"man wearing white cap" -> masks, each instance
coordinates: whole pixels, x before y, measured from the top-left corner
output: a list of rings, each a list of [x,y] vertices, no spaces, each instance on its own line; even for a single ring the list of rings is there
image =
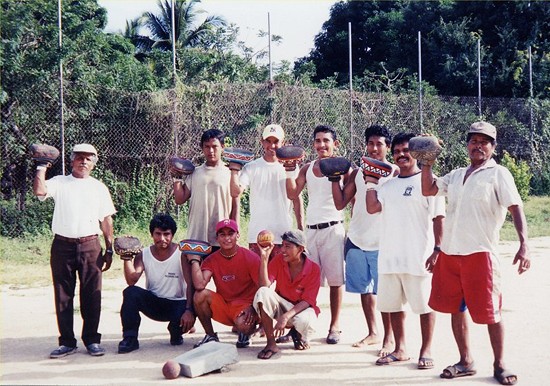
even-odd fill
[[[113,225],[111,216],[116,212],[109,191],[105,185],[89,175],[98,161],[97,150],[91,144],[79,144],[74,146],[71,156],[71,174],[66,176],[58,175],[46,181],[46,165],[38,165],[33,184],[33,193],[42,201],[50,197],[55,201],[52,223],[52,231],[55,236],[52,244],[50,261],[54,290],[57,321],[60,334],[59,339],[59,348],[51,352],[50,358],[60,358],[74,353],[78,347],[73,328],[73,303],[77,274],[80,282],[80,309],[83,320],[82,339],[89,354],[93,356],[102,356],[106,352],[100,345],[101,336],[98,332],[101,308],[101,286],[102,272],[110,268],[112,261]],[[103,234],[106,249],[103,254],[98,236],[99,232]]]
[[[446,196],[448,202],[447,219],[444,225],[439,257],[433,269],[432,290],[429,302],[431,308],[440,312],[450,313],[452,328],[460,356],[459,362],[444,369],[440,376],[447,379],[474,375],[476,370],[469,346],[468,326],[465,314],[466,308],[475,323],[487,325],[494,356],[493,377],[502,385],[514,385],[518,379],[516,374],[506,369],[503,360],[504,332],[501,314],[502,301],[500,264],[498,254],[499,231],[506,217],[506,212],[510,211],[520,244],[512,264],[518,264],[518,273],[522,274],[530,268],[530,262],[527,235],[527,224],[523,209],[523,204],[511,173],[492,158],[496,147],[497,130],[492,124],[485,122],[476,122],[471,125],[467,135],[467,148],[470,161],[470,166],[456,169],[440,178],[435,178],[432,173],[433,160],[422,165],[422,190],[424,195],[435,195]]]
[[[291,200],[287,199],[286,188],[286,176],[284,167],[277,161],[276,150],[282,146],[284,141],[284,132],[282,126],[275,124],[270,124],[264,128],[260,142],[263,150],[263,156],[245,165],[241,172],[236,169],[231,170],[231,193],[233,197],[238,197],[248,186],[250,190],[250,220],[248,228],[248,237],[249,249],[260,256],[261,252],[256,242],[258,233],[263,230],[269,230],[275,235],[274,248],[270,256],[274,256],[279,251],[282,242],[281,235],[289,229],[293,228],[291,214]],[[292,205],[298,228],[302,230],[302,196],[292,200]]]

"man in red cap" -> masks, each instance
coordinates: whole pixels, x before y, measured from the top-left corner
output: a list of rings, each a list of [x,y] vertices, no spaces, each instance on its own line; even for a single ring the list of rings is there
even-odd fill
[[[258,280],[260,261],[259,256],[247,249],[237,245],[239,231],[237,223],[231,219],[224,219],[216,224],[216,238],[221,248],[208,256],[203,263],[193,255],[187,255],[188,262],[191,266],[191,275],[195,289],[194,302],[195,312],[205,331],[206,335],[195,347],[213,341],[219,341],[212,324],[212,319],[229,326],[234,326],[239,334],[237,348],[247,347],[250,343],[250,336],[256,329],[258,317],[252,306],[255,293],[259,287]],[[213,277],[217,292],[205,288]]]

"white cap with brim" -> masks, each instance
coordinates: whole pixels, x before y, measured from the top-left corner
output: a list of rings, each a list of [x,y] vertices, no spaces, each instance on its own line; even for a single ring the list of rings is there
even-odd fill
[[[496,127],[491,124],[487,122],[481,121],[477,122],[474,122],[470,127],[468,134],[482,134],[487,136],[495,140],[497,136],[497,132]]]
[[[93,145],[89,144],[78,144],[74,146],[72,152],[75,153],[86,153],[93,154],[97,156],[97,151]]]
[[[277,138],[281,142],[284,138],[284,132],[283,128],[279,125],[275,124],[270,124],[264,128],[262,135],[262,137],[264,140],[270,137],[272,137]]]

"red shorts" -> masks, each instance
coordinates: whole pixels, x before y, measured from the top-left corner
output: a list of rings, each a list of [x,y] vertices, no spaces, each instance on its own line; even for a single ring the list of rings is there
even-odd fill
[[[251,306],[251,302],[237,302],[228,303],[217,293],[212,291],[211,296],[211,304],[212,318],[216,321],[225,325],[231,326],[235,325],[235,321],[238,315],[246,308]]]
[[[479,324],[491,324],[498,323],[501,319],[501,307],[502,303],[499,261],[489,252],[480,252],[468,255],[447,255],[441,251],[433,271],[432,286],[429,305],[433,310],[445,313],[458,313],[468,309],[473,321]]]

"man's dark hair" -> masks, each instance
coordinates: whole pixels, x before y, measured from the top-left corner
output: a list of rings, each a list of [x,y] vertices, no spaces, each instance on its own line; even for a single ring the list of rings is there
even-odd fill
[[[411,141],[409,140],[417,135],[413,133],[398,133],[393,139],[393,140],[391,144],[391,151],[393,155],[394,147],[397,145]]]
[[[204,131],[201,137],[200,142],[200,146],[202,147],[204,143],[210,140],[215,138],[219,140],[223,147],[226,135],[221,130],[215,129],[210,129],[205,131]]]
[[[326,125],[319,125],[315,127],[313,133],[313,138],[315,139],[316,134],[320,132],[325,133],[330,133],[332,136],[334,141],[338,140],[337,139],[337,136],[336,131],[333,127]]]
[[[370,138],[370,137],[375,136],[384,137],[386,145],[386,146],[390,146],[392,139],[391,135],[388,128],[384,126],[380,125],[372,125],[368,127],[367,127],[364,133],[366,142],[367,144]]]
[[[154,215],[150,222],[149,227],[150,234],[152,235],[155,229],[158,228],[164,231],[170,230],[174,236],[177,230],[177,225],[175,221],[169,214],[165,213],[159,213]]]

